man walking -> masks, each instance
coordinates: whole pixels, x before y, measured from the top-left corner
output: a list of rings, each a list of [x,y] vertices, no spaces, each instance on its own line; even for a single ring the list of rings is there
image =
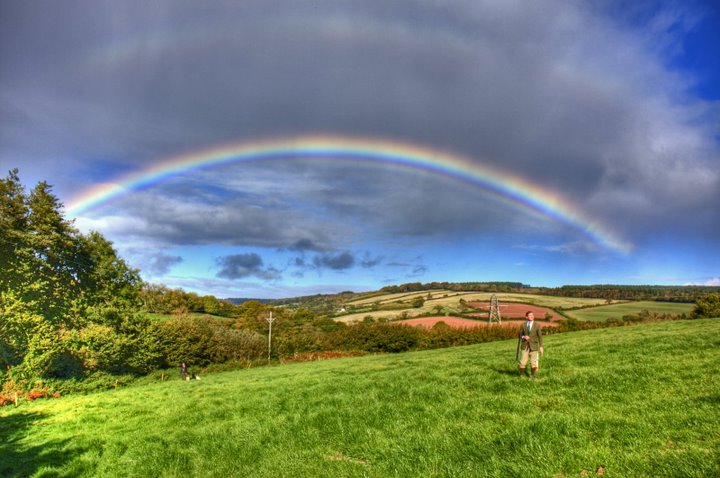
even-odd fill
[[[544,351],[542,343],[542,335],[541,328],[539,324],[534,323],[534,314],[531,310],[526,313],[527,322],[522,325],[519,335],[520,348],[521,352],[518,370],[521,377],[526,376],[526,369],[528,361],[530,361],[531,367],[531,380],[537,380],[536,373],[539,367],[539,355],[544,355]]]

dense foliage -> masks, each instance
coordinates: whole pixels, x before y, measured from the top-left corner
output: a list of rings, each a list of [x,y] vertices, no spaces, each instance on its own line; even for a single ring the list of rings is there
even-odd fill
[[[720,287],[712,286],[673,286],[651,285],[610,285],[606,284],[586,285],[567,285],[555,288],[541,287],[535,287],[516,282],[468,282],[458,283],[438,282],[424,283],[415,282],[383,287],[379,292],[390,293],[415,292],[429,290],[444,290],[474,292],[506,292],[537,294],[565,297],[586,298],[598,298],[614,300],[654,300],[684,302],[694,302],[710,293],[716,292],[720,293]]]
[[[546,295],[583,298],[600,298],[614,300],[653,300],[692,303],[712,292],[720,292],[720,287],[710,286],[671,286],[649,285],[591,285],[587,286],[568,285],[557,288],[540,288],[534,289],[539,293]]]
[[[149,323],[136,312],[140,309],[142,283],[138,271],[130,268],[116,253],[111,244],[98,233],[82,234],[62,214],[62,206],[47,183],[41,182],[27,194],[20,182],[17,170],[12,170],[5,179],[0,180],[0,269],[0,374],[18,380],[28,380],[43,377],[63,378],[88,375],[94,372],[120,373],[125,372],[145,373],[156,366],[160,356],[148,331]]]
[[[693,311],[693,316],[700,318],[713,318],[720,317],[720,293],[711,293],[697,300],[696,305]]]

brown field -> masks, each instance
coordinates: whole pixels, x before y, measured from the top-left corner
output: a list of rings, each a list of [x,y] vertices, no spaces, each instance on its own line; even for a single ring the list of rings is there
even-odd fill
[[[432,328],[437,322],[445,322],[448,326],[457,328],[468,327],[483,327],[491,325],[498,325],[497,323],[490,324],[489,322],[452,317],[442,316],[444,317],[430,317],[411,319],[395,322],[392,323],[414,326],[420,326],[427,329]],[[524,322],[524,320],[502,320],[501,325],[511,327],[520,327]],[[555,327],[559,324],[552,322],[547,322],[541,321],[540,324],[544,327],[550,326]]]
[[[540,319],[544,319],[547,313],[553,320],[558,320],[563,318],[559,314],[548,308],[544,307],[520,303],[502,303],[501,301],[499,308],[501,319],[505,319],[507,317],[509,319],[524,319],[526,312],[531,311],[534,313],[536,320]],[[489,302],[472,302],[468,305],[477,309],[489,311]],[[488,318],[488,312],[482,313],[472,314],[470,315]]]

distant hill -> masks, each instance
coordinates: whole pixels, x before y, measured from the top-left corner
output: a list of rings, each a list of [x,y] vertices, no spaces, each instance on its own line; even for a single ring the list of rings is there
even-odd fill
[[[224,300],[231,303],[235,305],[241,305],[246,302],[251,301],[257,301],[261,303],[271,305],[275,303],[275,299],[270,299],[248,298],[227,298],[222,300]]]
[[[445,290],[453,292],[475,292],[537,294],[565,297],[586,298],[599,298],[615,300],[649,300],[691,303],[708,294],[720,291],[719,286],[679,285],[629,285],[613,284],[567,285],[556,287],[546,287],[534,286],[517,282],[438,282],[422,283],[417,282],[386,286],[374,291],[356,293],[349,291],[332,294],[323,294],[277,299],[251,299],[231,298],[226,300],[236,304],[240,304],[249,300],[257,300],[265,304],[280,305],[298,305],[331,302],[337,305],[365,298],[389,294],[439,290]]]

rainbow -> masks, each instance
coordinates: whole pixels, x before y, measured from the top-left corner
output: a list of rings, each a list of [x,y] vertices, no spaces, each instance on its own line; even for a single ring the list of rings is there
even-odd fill
[[[633,248],[597,222],[590,219],[580,210],[559,194],[525,180],[471,160],[467,157],[413,144],[370,138],[320,135],[278,138],[240,143],[179,155],[154,164],[149,168],[125,175],[112,184],[103,184],[88,189],[69,201],[67,211],[70,216],[76,217],[110,201],[137,190],[148,187],[170,177],[207,167],[271,159],[308,158],[327,158],[393,165],[416,170],[422,170],[452,178],[480,187],[516,204],[553,219],[570,225],[582,231],[600,245],[619,252],[628,252]]]

